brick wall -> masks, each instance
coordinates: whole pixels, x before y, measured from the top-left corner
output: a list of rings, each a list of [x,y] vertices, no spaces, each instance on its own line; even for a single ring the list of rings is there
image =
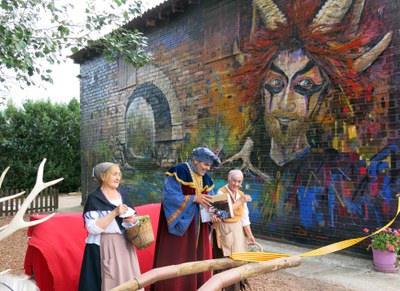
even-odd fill
[[[399,38],[398,1],[366,1],[365,6],[344,11],[342,18],[328,27],[322,18],[310,26],[321,8],[315,1],[306,1],[296,8],[295,1],[276,1],[266,8],[257,6],[253,16],[253,1],[201,1],[197,4],[185,5],[183,12],[169,15],[168,20],[157,20],[156,25],[145,30],[155,62],[142,68],[134,68],[121,61],[107,63],[102,56],[88,58],[81,65],[81,115],[82,189],[85,196],[92,190],[91,169],[96,163],[107,160],[121,163],[124,174],[124,188],[131,192],[136,204],[159,201],[164,179],[163,173],[168,166],[189,159],[191,150],[203,144],[218,152],[224,164],[211,172],[218,187],[224,185],[228,169],[243,167],[246,176],[243,189],[254,198],[250,208],[253,231],[258,235],[319,245],[361,235],[364,227],[372,229],[382,226],[395,215],[397,204],[395,196],[399,191],[398,170],[399,121]],[[336,16],[342,13],[329,8],[326,13]],[[283,15],[280,20],[274,22],[276,15]]]

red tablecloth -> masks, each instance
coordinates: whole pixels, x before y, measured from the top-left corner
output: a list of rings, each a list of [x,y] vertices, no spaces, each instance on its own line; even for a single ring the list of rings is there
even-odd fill
[[[79,276],[87,234],[83,221],[82,213],[58,213],[48,221],[29,228],[27,234],[30,238],[28,242],[28,247],[24,263],[25,273],[29,275],[33,275],[36,282],[41,291],[50,291],[54,290],[59,291],[65,290],[66,291],[77,290]],[[160,207],[160,203],[134,207],[140,215],[149,214],[151,219],[155,238],[156,237]],[[155,247],[154,243],[146,249],[138,251],[138,256],[142,273],[146,272],[152,268]],[[48,215],[31,215],[30,220],[37,220]]]

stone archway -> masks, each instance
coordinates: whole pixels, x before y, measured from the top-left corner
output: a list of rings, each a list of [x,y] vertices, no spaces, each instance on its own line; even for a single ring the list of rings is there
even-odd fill
[[[141,157],[154,159],[157,163],[162,164],[176,161],[176,151],[174,145],[182,140],[181,116],[180,107],[174,90],[167,77],[157,68],[153,66],[146,66],[148,67],[138,69],[137,74],[138,84],[128,100],[125,114],[126,146],[132,155]],[[139,81],[147,80],[143,82]]]

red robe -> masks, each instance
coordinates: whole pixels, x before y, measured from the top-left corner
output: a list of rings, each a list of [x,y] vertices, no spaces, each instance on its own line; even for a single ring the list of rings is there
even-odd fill
[[[188,227],[182,236],[170,233],[164,208],[161,207],[155,252],[154,268],[196,261],[212,259],[212,252],[209,238],[210,228],[209,223],[200,223],[199,207],[197,203],[191,203],[195,194],[195,190],[193,187],[193,181],[187,168],[186,164],[180,164],[170,169],[167,174],[173,183],[179,182],[181,185],[181,189],[180,193],[170,193],[164,189],[163,195],[176,195],[193,196],[187,204],[182,203],[183,207],[195,207],[195,214]],[[211,276],[211,272],[207,272],[183,276],[166,280],[159,281],[152,285],[151,291],[194,291],[199,289]],[[212,190],[214,186],[209,175],[207,173],[203,178],[204,187],[201,193],[206,194],[213,194]],[[178,209],[179,214],[177,219],[185,220],[185,212]],[[162,204],[167,202],[165,198]],[[181,197],[177,199],[185,199]]]

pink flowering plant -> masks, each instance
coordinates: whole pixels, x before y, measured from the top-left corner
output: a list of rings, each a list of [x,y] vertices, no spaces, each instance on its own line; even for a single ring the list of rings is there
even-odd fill
[[[382,231],[378,233],[371,236],[371,243],[369,244],[367,249],[371,248],[371,247],[377,250],[386,251],[388,251],[392,253],[399,253],[400,247],[400,229],[397,229],[387,228]],[[366,228],[365,227],[364,232],[368,234],[370,230]]]

